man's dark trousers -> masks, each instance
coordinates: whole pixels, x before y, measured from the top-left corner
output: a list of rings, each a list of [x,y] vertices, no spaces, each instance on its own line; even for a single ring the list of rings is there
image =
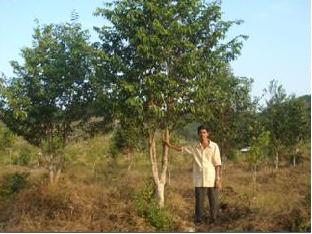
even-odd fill
[[[204,212],[204,199],[206,194],[208,196],[210,211],[210,215],[213,222],[217,221],[218,211],[218,192],[216,188],[212,187],[195,187],[195,222],[201,222]]]

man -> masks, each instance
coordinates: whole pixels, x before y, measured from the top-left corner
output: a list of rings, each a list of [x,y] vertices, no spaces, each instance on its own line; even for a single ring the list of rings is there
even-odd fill
[[[211,219],[211,223],[216,222],[218,213],[218,191],[221,187],[221,161],[219,148],[217,144],[209,139],[209,132],[207,127],[203,125],[200,125],[197,130],[199,138],[200,143],[193,146],[182,146],[174,145],[169,143],[164,140],[164,144],[168,145],[168,147],[172,148],[180,152],[185,152],[193,156],[193,180],[195,188],[195,224],[200,224],[203,220],[203,209],[205,193],[206,195],[207,193],[209,202]]]

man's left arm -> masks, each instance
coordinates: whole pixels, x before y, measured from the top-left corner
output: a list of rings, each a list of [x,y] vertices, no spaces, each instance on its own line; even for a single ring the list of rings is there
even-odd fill
[[[218,145],[216,145],[216,148],[214,154],[215,173],[215,186],[217,189],[221,189],[221,162],[220,151]]]

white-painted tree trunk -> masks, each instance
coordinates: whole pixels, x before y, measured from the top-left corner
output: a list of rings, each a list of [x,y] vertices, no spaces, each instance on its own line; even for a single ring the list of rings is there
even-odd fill
[[[294,155],[293,158],[293,166],[296,166],[296,155]]]
[[[47,157],[46,157],[48,165],[49,175],[50,184],[57,184],[61,176],[61,174],[63,166],[63,156],[57,156],[60,158],[56,158],[56,156],[52,154]]]
[[[163,144],[162,158],[162,162],[160,176],[159,175],[157,157],[156,149],[155,136],[155,131],[149,133],[149,154],[152,166],[152,173],[155,184],[157,188],[157,193],[158,201],[160,208],[164,207],[165,195],[165,190],[166,180],[168,165],[168,146],[164,145]],[[167,128],[164,135],[165,139],[169,141],[169,132]]]
[[[164,207],[164,203],[165,193],[164,195],[165,189],[165,184],[161,183],[159,183],[157,187],[157,194],[159,201],[159,205],[162,209]]]
[[[275,170],[277,170],[279,165],[279,156],[278,151],[275,156],[275,161],[274,159],[275,166]]]
[[[54,184],[54,170],[50,168],[49,170],[49,174],[50,184]]]
[[[256,184],[257,178],[257,165],[254,165],[253,168],[253,180],[254,184]]]

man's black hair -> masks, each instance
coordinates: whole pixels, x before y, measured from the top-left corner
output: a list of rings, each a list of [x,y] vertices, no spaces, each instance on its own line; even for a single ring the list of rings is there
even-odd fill
[[[198,135],[201,130],[206,130],[208,134],[209,132],[209,130],[207,126],[205,125],[200,125],[197,129],[197,131]]]

